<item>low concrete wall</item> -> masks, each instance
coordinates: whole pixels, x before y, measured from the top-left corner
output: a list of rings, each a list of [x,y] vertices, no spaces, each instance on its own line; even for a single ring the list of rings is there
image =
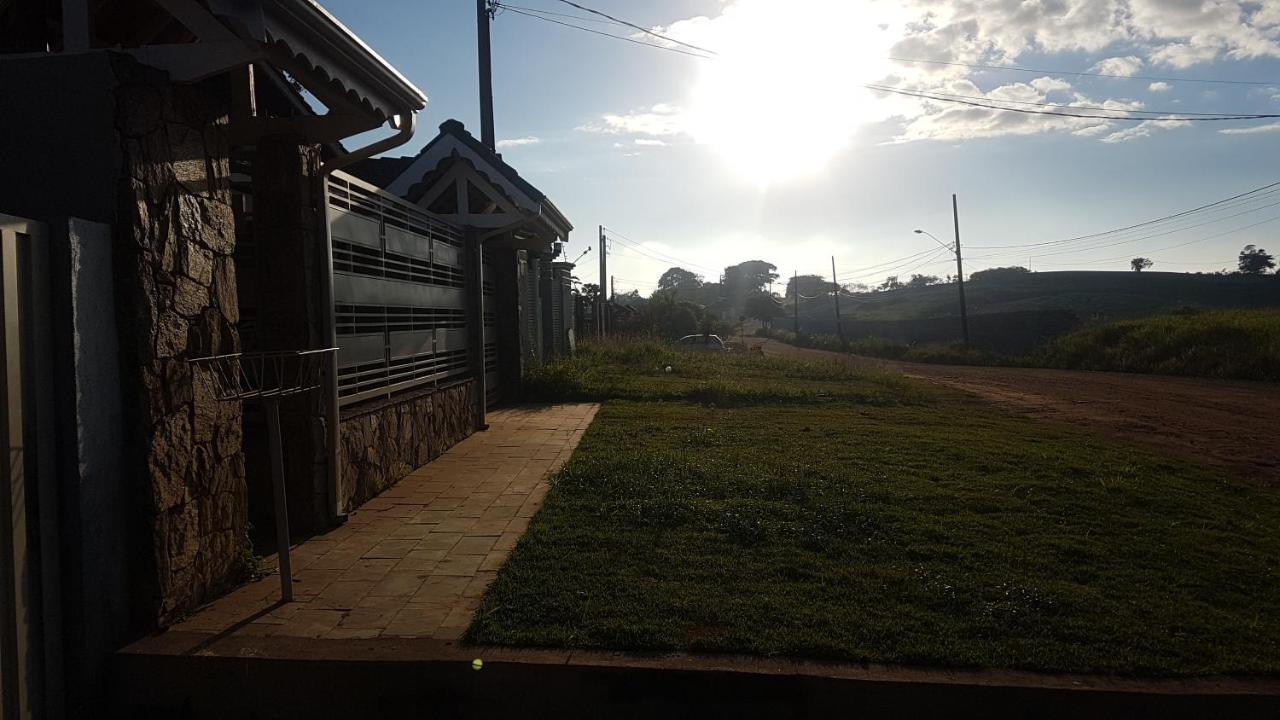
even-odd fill
[[[363,403],[343,411],[340,431],[339,466],[342,472],[341,490],[345,508],[352,509],[377,495],[414,470],[426,464],[472,433],[475,428],[475,381],[467,380],[449,386],[427,389],[388,399]]]

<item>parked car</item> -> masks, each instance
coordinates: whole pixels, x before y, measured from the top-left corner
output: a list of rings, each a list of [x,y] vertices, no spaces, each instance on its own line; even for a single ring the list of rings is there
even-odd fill
[[[690,335],[680,338],[675,344],[676,349],[691,352],[728,352],[728,348],[718,335],[706,335],[698,334],[696,335]]]

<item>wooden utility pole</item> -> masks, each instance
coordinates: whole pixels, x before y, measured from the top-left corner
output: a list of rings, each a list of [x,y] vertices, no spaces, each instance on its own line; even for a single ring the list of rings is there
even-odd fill
[[[481,126],[481,142],[491,150],[496,150],[493,104],[490,27],[493,16],[493,12],[489,5],[489,0],[476,0],[477,10],[479,78]]]
[[[596,322],[598,338],[603,339],[605,335],[605,323],[604,319],[605,311],[605,280],[607,276],[607,250],[605,232],[602,224],[599,228],[599,273],[598,288],[596,300]]]
[[[846,348],[847,344],[843,330],[839,302],[839,295],[840,287],[837,276],[834,255],[831,259],[833,279],[833,296],[837,331],[841,344],[842,348]]]
[[[958,217],[958,203],[957,196],[953,193],[953,214],[955,238],[954,248],[957,265],[957,275],[963,342],[966,348],[970,346],[970,341],[965,294],[960,233]]]
[[[800,298],[798,282],[798,270],[793,270],[793,292],[794,296],[793,317],[793,328],[795,337],[798,342],[800,332],[799,319],[799,306]]]

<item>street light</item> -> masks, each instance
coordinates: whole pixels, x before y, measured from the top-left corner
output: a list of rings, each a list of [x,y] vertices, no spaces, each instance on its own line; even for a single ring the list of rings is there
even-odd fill
[[[953,247],[944,243],[931,233],[917,228],[913,233],[925,235],[931,238],[939,245],[950,252],[954,252]]]
[[[969,347],[969,334],[964,285],[963,270],[961,256],[959,250],[958,213],[957,215],[957,242],[955,246],[945,244],[932,234],[921,229],[914,230],[914,234],[926,235],[941,247],[955,256],[957,264],[957,274],[956,278],[959,292],[959,306],[962,328],[962,332],[965,348]]]

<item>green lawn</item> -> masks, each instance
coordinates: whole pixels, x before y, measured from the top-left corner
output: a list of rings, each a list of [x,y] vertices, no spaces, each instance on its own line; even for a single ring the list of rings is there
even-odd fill
[[[594,349],[533,379],[539,391],[622,399],[608,401],[484,600],[468,640],[507,645],[778,654],[877,662],[1165,675],[1280,672],[1280,499],[1275,490],[1254,487],[1075,430],[1010,416],[990,407],[883,376],[854,376],[842,368],[749,358],[678,357],[654,347]]]

